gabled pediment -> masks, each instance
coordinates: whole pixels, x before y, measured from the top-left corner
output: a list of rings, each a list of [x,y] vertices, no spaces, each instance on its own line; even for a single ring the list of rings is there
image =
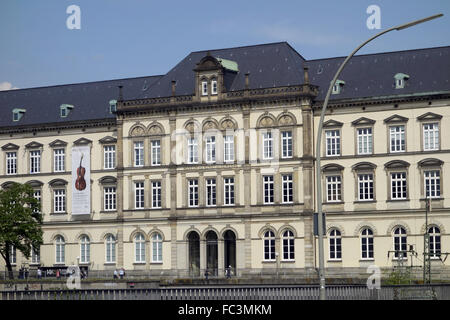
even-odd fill
[[[113,137],[109,136],[107,136],[99,140],[99,143],[104,144],[116,143],[117,141],[117,139]]]
[[[43,144],[33,141],[34,142],[31,142],[24,146],[27,148],[39,148],[43,147]]]
[[[3,146],[2,145],[2,150],[18,150],[19,148],[19,146],[12,143],[9,143],[7,144]]]
[[[385,164],[385,168],[391,169],[394,168],[407,168],[411,165],[407,162],[402,160],[394,160],[390,161]]]
[[[325,122],[324,121],[323,128],[338,127],[342,127],[343,125],[343,123],[335,120],[329,120]]]
[[[62,147],[67,145],[67,143],[61,140],[57,139],[58,140],[55,140],[48,145],[53,148],[56,147]]]
[[[368,162],[360,162],[352,166],[352,169],[356,171],[359,170],[372,170],[376,169],[377,166],[375,164]]]
[[[92,141],[86,138],[83,137],[75,141],[74,142],[73,144],[76,145],[86,145],[92,143]]]
[[[222,69],[222,65],[221,64],[215,57],[211,56],[209,52],[208,52],[206,56],[201,59],[194,70],[195,71],[204,71],[217,70]]]
[[[409,119],[405,117],[396,114],[394,115],[389,117],[385,119],[384,118],[384,123],[404,123],[408,121]]]
[[[440,115],[430,112],[428,112],[424,114],[418,117],[417,116],[417,120],[421,121],[432,120],[440,120],[442,117],[442,115]]]
[[[372,125],[377,121],[368,118],[362,117],[352,122],[353,127],[354,126],[363,125]]]

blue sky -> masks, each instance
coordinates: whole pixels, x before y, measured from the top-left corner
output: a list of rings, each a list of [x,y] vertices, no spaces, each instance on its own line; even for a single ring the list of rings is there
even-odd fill
[[[450,45],[450,0],[369,0],[324,1],[320,0],[272,1],[234,0],[220,1],[186,0],[182,1],[124,0],[43,0],[39,1],[17,0],[0,0],[0,89],[33,87],[82,82],[164,74],[192,51],[224,48],[282,41],[288,41],[306,60],[347,55],[360,43],[381,30],[369,30],[366,26],[367,15],[366,10],[369,5],[378,5],[381,10],[381,29],[438,13],[444,13],[444,17],[400,32],[394,31],[376,40],[363,49],[360,53],[369,53],[402,50]],[[66,10],[69,5],[78,5],[81,10],[81,30],[69,30],[66,26],[67,15]]]

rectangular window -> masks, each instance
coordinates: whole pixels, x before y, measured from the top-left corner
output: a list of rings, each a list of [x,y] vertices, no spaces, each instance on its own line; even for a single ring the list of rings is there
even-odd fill
[[[31,263],[34,264],[40,264],[40,255],[39,250],[36,250],[33,246],[31,249]]]
[[[402,172],[398,173],[391,173],[391,199],[393,200],[397,200],[406,199],[407,197],[407,185],[406,174],[405,172]]]
[[[152,183],[152,208],[161,208],[162,204],[161,203],[161,181],[155,181],[153,182]]]
[[[224,137],[224,161],[226,162],[230,162],[234,161],[234,136],[230,135],[228,135]]]
[[[104,210],[107,211],[115,211],[116,209],[116,187],[105,187],[104,190]]]
[[[54,190],[54,212],[57,213],[65,213],[66,211],[66,193],[65,189],[58,189]]]
[[[188,201],[189,205],[189,207],[197,207],[199,203],[198,188],[198,180],[189,180],[189,194],[188,192],[189,197]]]
[[[108,146],[104,146],[104,169],[114,169],[115,167],[115,147],[114,145],[110,145]]]
[[[216,141],[215,136],[208,136],[206,139],[206,162],[212,163],[216,161]]]
[[[155,140],[151,142],[151,150],[152,160],[151,162],[152,166],[162,165],[161,164],[161,149],[160,140]]]
[[[40,173],[41,151],[40,153],[40,150],[33,150],[35,151],[30,151],[30,173]]]
[[[358,200],[361,201],[369,201],[374,199],[373,189],[374,190],[373,174],[359,174],[358,177]]]
[[[405,135],[405,126],[403,125],[398,125],[400,126],[395,126],[389,127],[390,133],[390,151],[393,152],[403,152],[406,150]]]
[[[273,176],[264,176],[263,179],[264,202],[264,204],[273,204],[274,202],[274,181]]]
[[[439,127],[438,123],[431,123],[429,124],[424,124],[423,127],[423,139],[424,139],[423,143],[424,149],[425,151],[434,150],[438,150],[439,148]]]
[[[208,95],[208,85],[207,81],[203,81],[201,82],[202,88],[202,94],[203,96]]]
[[[282,134],[282,158],[290,158],[293,156],[292,139],[292,132],[290,131],[283,131]]]
[[[282,175],[282,202],[285,203],[292,203],[293,201],[293,179],[291,174],[286,174],[288,175]]]
[[[41,211],[41,190],[34,190],[33,195],[34,198],[38,201],[39,209],[34,210],[35,213],[40,213]]]
[[[233,205],[235,204],[234,191],[234,178],[224,178],[224,205]]]
[[[55,149],[54,152],[54,171],[57,172],[61,172],[65,171],[65,150],[63,149]]]
[[[217,93],[217,80],[212,80],[211,83],[211,93],[212,95],[216,95]]]
[[[135,167],[139,167],[144,166],[144,142],[140,141],[141,142],[135,142],[134,145],[134,165]]]
[[[15,152],[7,152],[6,155],[6,166],[7,170],[6,171],[7,175],[17,174],[17,153]]]
[[[426,171],[424,172],[425,188],[425,197],[428,198],[440,198],[441,193],[440,182],[440,171],[438,170],[433,170],[431,171]]]
[[[337,176],[327,176],[326,179],[327,198],[327,202],[338,202],[342,201],[341,193],[342,189],[341,180],[341,176],[339,175],[335,175]]]
[[[197,138],[188,138],[188,157],[187,162],[190,164],[198,163],[198,145]]]
[[[216,204],[216,179],[206,179],[206,205],[209,206],[215,206]]]
[[[373,145],[372,138],[372,128],[360,128],[356,130],[358,131],[357,132],[358,154],[361,155],[368,154],[372,154],[373,147],[371,146]]]
[[[263,133],[263,159],[273,159],[273,137],[271,132],[267,132]]]
[[[326,156],[339,156],[340,154],[340,131],[338,130],[327,130],[325,131],[326,141]]]
[[[140,209],[144,208],[144,182],[136,182],[135,185],[135,209]]]

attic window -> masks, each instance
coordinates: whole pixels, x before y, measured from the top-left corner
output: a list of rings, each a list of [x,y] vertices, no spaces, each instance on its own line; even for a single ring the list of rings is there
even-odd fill
[[[116,110],[117,105],[116,107],[117,103],[117,100],[111,100],[109,101],[110,109],[110,113],[115,113],[117,109]]]
[[[206,80],[205,80],[201,82],[202,88],[202,96],[208,95],[208,84]]]
[[[332,94],[339,94],[341,93],[341,89],[342,87],[345,83],[344,81],[337,79],[332,89]]]
[[[63,104],[60,107],[60,116],[64,118],[68,116],[71,110],[73,109],[73,105]]]
[[[409,75],[402,73],[398,73],[394,76],[395,82],[395,87],[396,89],[400,89],[405,87],[405,80],[407,80],[409,79]]]
[[[217,95],[217,80],[215,79],[214,78],[211,82],[211,94],[213,95]]]
[[[13,121],[19,121],[21,119],[23,115],[26,111],[25,109],[20,109],[16,108],[14,109],[13,110]]]

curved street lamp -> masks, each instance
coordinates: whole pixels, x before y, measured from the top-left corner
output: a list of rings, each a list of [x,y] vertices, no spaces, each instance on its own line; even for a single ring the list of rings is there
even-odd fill
[[[394,30],[399,31],[443,16],[443,14],[437,14],[426,18],[410,22],[394,27],[390,28],[379,33],[362,43],[346,58],[339,68],[331,82],[322,108],[319,124],[316,145],[316,164],[315,168],[316,172],[317,197],[318,219],[319,252],[319,267],[320,289],[320,300],[326,300],[325,289],[324,258],[323,235],[322,201],[321,170],[320,164],[321,148],[321,141],[324,117],[333,86],[344,67],[351,57],[365,45],[376,38],[384,34]]]

